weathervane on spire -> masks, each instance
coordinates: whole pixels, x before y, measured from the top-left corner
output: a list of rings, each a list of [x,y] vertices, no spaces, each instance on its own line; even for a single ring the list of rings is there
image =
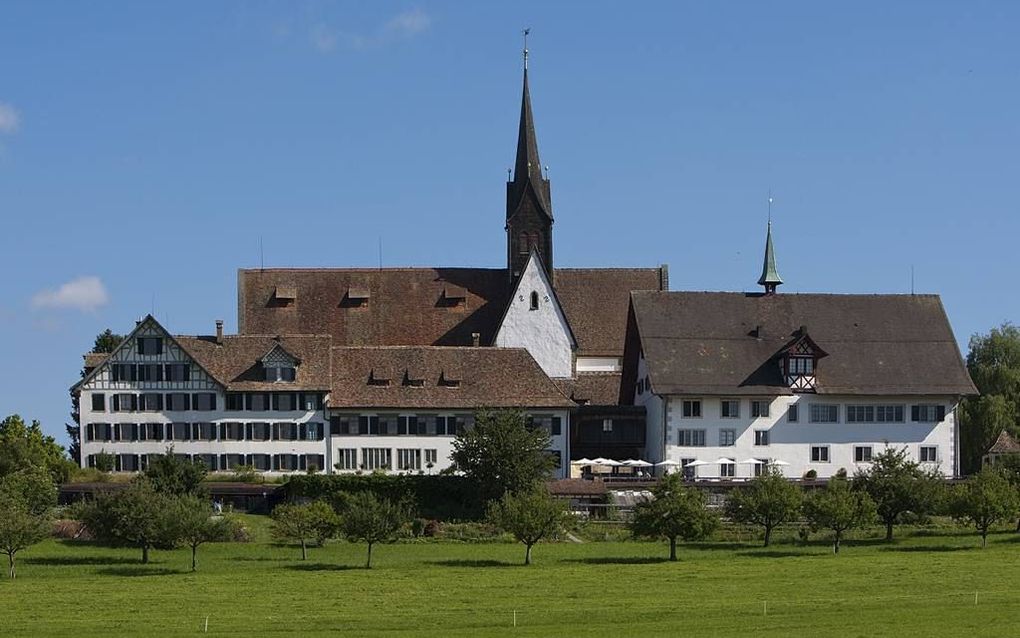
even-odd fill
[[[771,211],[773,200],[771,189],[769,187],[767,203],[768,201],[768,221],[771,225]]]
[[[522,30],[524,45],[523,51],[524,69],[527,70],[528,66],[528,58],[529,54],[527,46],[527,39],[530,32],[530,28],[526,28]]]

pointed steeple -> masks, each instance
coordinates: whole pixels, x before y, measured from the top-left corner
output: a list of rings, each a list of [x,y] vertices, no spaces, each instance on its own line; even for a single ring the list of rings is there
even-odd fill
[[[777,269],[772,237],[771,230],[771,220],[769,220],[768,225],[765,254],[762,273],[757,284],[764,286],[766,294],[774,294],[778,285],[783,283]]]
[[[522,99],[516,157],[514,173],[514,181],[519,183],[530,178],[537,183],[542,180],[541,166],[538,149],[537,140],[531,103],[527,69],[525,66],[524,73]]]

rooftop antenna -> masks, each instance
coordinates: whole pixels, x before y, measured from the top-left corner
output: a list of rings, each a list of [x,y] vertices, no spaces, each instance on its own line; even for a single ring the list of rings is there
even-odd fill
[[[913,296],[915,293],[915,279],[914,274],[915,270],[913,264],[911,264],[910,273],[911,273],[910,284],[910,294]]]
[[[382,270],[383,264],[382,239],[380,234],[378,241],[378,252],[379,266],[379,270]]]
[[[507,181],[510,182],[511,180],[511,176],[512,170],[509,166],[507,169]]]
[[[150,312],[151,316],[155,317],[156,316],[155,309],[155,298],[156,296],[154,292],[153,292],[151,296],[151,305]]]
[[[522,31],[524,44],[523,53],[524,69],[527,70],[528,66],[528,62],[529,52],[527,46],[527,39],[530,32],[530,28],[526,28]]]
[[[264,272],[264,255],[263,238],[260,234],[259,241],[260,263],[260,270]]]

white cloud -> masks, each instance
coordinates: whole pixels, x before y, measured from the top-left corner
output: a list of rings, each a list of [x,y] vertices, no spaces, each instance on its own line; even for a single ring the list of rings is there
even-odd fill
[[[18,130],[20,123],[20,118],[18,112],[10,105],[0,101],[0,133],[12,133]]]
[[[431,17],[418,7],[401,13],[396,16],[386,23],[385,30],[394,33],[405,36],[411,36],[427,30],[431,24]]]
[[[81,276],[63,284],[54,290],[44,290],[37,293],[32,297],[31,304],[33,308],[74,309],[84,312],[91,312],[109,302],[109,295],[103,283],[97,276]]]
[[[336,46],[339,35],[324,24],[320,23],[312,27],[309,33],[309,38],[312,45],[315,49],[322,53],[327,53],[332,51]]]

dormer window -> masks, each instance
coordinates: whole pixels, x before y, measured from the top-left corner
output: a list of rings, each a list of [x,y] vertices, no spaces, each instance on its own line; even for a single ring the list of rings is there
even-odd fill
[[[814,356],[790,355],[788,363],[788,374],[792,376],[814,375]]]
[[[274,291],[273,299],[278,306],[287,306],[296,301],[297,294],[296,291],[296,287],[291,285],[280,285],[275,288]]]
[[[280,343],[280,338],[278,337],[272,349],[261,358],[260,362],[264,371],[264,380],[268,382],[293,382],[296,378],[296,367],[300,364],[300,360],[286,351]]]
[[[376,375],[373,369],[369,375],[367,383],[371,386],[390,386],[390,379],[382,377]]]
[[[779,363],[783,376],[786,382],[794,392],[816,392],[816,372],[818,360],[828,355],[808,336],[806,327],[802,326],[795,334],[793,340],[780,352]]]
[[[442,387],[448,387],[452,388],[460,386],[460,380],[449,375],[445,372],[441,372],[438,382],[438,385]]]
[[[403,385],[410,387],[422,387],[426,384],[424,378],[416,378],[406,369],[403,378]]]
[[[265,380],[269,382],[293,382],[296,378],[296,368],[284,366],[277,367],[265,367]]]

